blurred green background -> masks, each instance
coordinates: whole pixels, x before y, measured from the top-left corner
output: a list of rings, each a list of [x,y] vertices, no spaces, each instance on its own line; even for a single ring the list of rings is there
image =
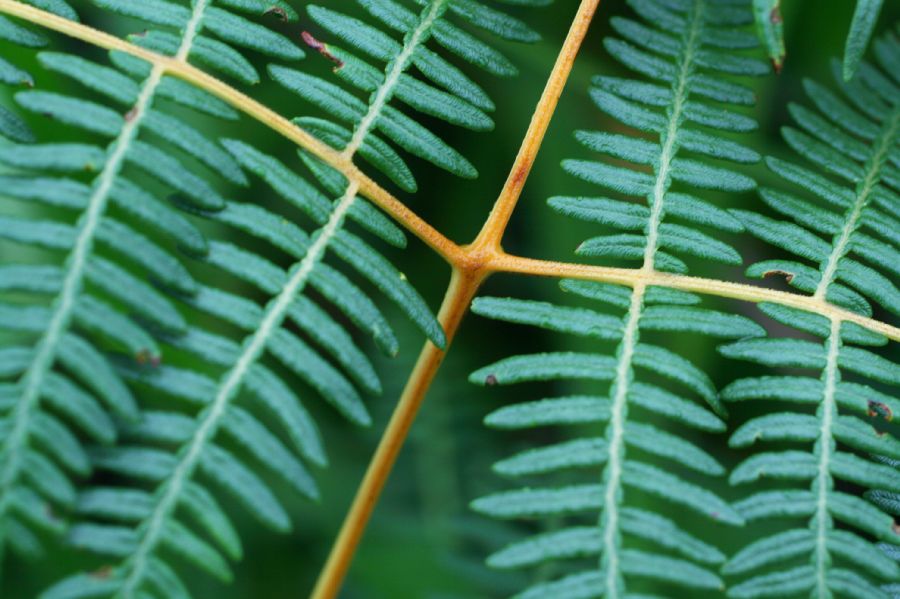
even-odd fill
[[[543,335],[470,317],[465,323],[427,401],[376,512],[341,596],[347,599],[387,599],[503,596],[521,586],[519,574],[492,573],[480,565],[487,554],[515,536],[515,529],[481,519],[466,509],[471,499],[507,486],[489,470],[492,462],[530,444],[525,437],[486,431],[481,422],[486,413],[506,402],[540,398],[539,389],[487,390],[465,382],[469,372],[503,356],[531,351],[588,348],[583,341]],[[395,360],[378,359],[386,391],[370,402],[375,424],[368,430],[354,430],[322,406],[314,406],[331,460],[330,468],[317,474],[323,496],[319,504],[291,502],[295,532],[281,537],[257,528],[251,520],[237,515],[245,543],[245,559],[236,568],[235,584],[224,587],[201,576],[190,576],[197,597],[277,599],[308,595],[378,439],[421,346],[421,336],[394,313],[402,351]],[[498,44],[522,71],[513,81],[478,77],[497,105],[495,131],[485,134],[472,134],[425,119],[426,123],[472,161],[481,173],[476,181],[461,181],[412,159],[420,190],[415,196],[399,196],[452,239],[463,243],[473,238],[502,185],[578,3],[572,0],[557,0],[552,7],[535,10],[513,10],[541,32],[544,41],[534,45]],[[601,48],[610,17],[629,13],[622,0],[603,0],[503,245],[512,252],[535,257],[570,259],[575,246],[590,235],[589,229],[554,213],[545,206],[548,196],[591,191],[564,174],[559,165],[562,158],[587,156],[572,138],[576,129],[621,129],[591,103],[586,92],[592,75],[625,73]],[[854,3],[849,0],[783,0],[788,56],[783,73],[757,80],[759,105],[750,111],[763,125],[744,141],[762,153],[786,154],[777,130],[788,121],[787,102],[803,100],[802,77],[832,83],[829,60],[841,54]],[[8,558],[0,598],[29,599],[75,566],[96,567],[98,561],[55,550],[47,560],[34,564]],[[448,268],[420,244],[412,240],[408,249],[390,255],[437,310],[448,280]],[[483,293],[563,300],[554,282],[504,276],[490,280]],[[289,161],[294,153],[289,144],[245,119],[238,124],[208,123],[221,135],[236,135]],[[735,365],[726,365],[709,344],[687,341],[677,348],[722,384],[736,377]],[[73,2],[87,22],[120,35],[141,30],[138,24],[99,13],[90,2]],[[308,115],[301,102],[266,82],[258,90],[258,98],[287,116]],[[295,40],[305,28],[327,43],[330,39],[305,18],[284,28]],[[736,546],[733,531],[711,530],[704,536],[727,548]],[[748,262],[767,251],[747,237],[737,241]],[[3,46],[0,55],[34,66],[33,53]],[[900,18],[900,2],[886,2],[880,30]],[[723,205],[760,207],[754,195],[722,197]],[[361,14],[355,0],[319,0],[331,8]],[[311,53],[301,67],[325,74],[330,64]],[[32,120],[42,139],[59,139],[60,132],[44,121]],[[741,281],[741,269],[700,269],[702,273]],[[57,47],[100,56],[97,51],[56,36]],[[19,248],[0,243],[0,260],[12,261]],[[69,86],[35,70],[43,87]],[[769,178],[762,166],[750,170],[760,181]],[[725,463],[734,463],[740,455],[721,456]],[[752,307],[737,305],[730,308],[750,313]],[[288,0],[299,9],[306,1]],[[553,389],[558,395],[577,388]]]

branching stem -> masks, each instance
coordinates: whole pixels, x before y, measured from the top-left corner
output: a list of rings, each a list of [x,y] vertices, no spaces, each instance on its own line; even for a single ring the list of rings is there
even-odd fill
[[[520,197],[579,50],[600,0],[582,0],[564,45],[535,112],[524,141],[504,187],[480,233],[472,244],[461,245],[451,241],[353,164],[353,153],[334,149],[264,105],[183,60],[155,53],[103,32],[13,0],[0,0],[0,12],[28,21],[99,47],[124,52],[153,64],[155,72],[177,77],[215,96],[319,158],[345,176],[356,191],[371,200],[450,264],[453,275],[438,319],[446,330],[448,345],[454,337],[471,302],[484,280],[493,273],[516,273],[534,276],[575,278],[630,286],[638,297],[646,287],[659,286],[750,302],[770,302],[824,315],[834,323],[851,322],[900,342],[900,329],[871,318],[867,318],[828,303],[823,295],[806,296],[726,281],[656,272],[653,268],[626,269],[549,261],[509,255],[501,247],[502,237]],[[375,454],[312,597],[316,599],[335,598],[376,503],[424,397],[446,353],[427,342]],[[355,149],[363,140],[351,142]]]
[[[360,194],[368,198],[455,268],[462,270],[518,273],[550,277],[566,276],[633,286],[647,279],[640,269],[617,269],[509,256],[499,248],[499,240],[490,252],[486,239],[500,239],[504,227],[492,223],[507,223],[517,202],[539,146],[531,140],[532,135],[543,138],[550,116],[556,105],[555,101],[539,105],[522,149],[491,216],[479,236],[482,242],[465,245],[455,243],[425,221],[396,197],[376,183],[338,151],[325,144],[289,120],[218,79],[191,65],[137,46],[119,38],[14,0],[0,0],[0,12],[28,21],[102,48],[124,52],[160,67],[169,75],[179,78],[210,93],[316,156],[359,186]],[[900,329],[874,319],[860,317],[825,301],[813,300],[805,296],[719,280],[657,273],[653,285],[688,290],[698,293],[756,303],[771,302],[819,313],[829,317],[852,322],[900,342]],[[599,4],[599,0],[583,0],[570,33],[585,35],[587,24]],[[569,43],[562,48],[568,59],[562,64],[557,64],[553,74],[568,75],[575,58]],[[561,92],[560,77],[551,76],[552,88]]]
[[[311,599],[334,599],[339,591],[378,499],[386,483],[416,415],[471,302],[486,277],[496,271],[492,267],[495,259],[504,254],[500,246],[503,234],[522,191],[589,26],[600,0],[582,0],[581,4],[542,95],[505,187],[480,233],[471,245],[458,248],[456,258],[449,259],[453,268],[450,283],[439,315],[447,340],[443,351],[428,341],[423,349],[373,457],[326,564],[311,595]]]

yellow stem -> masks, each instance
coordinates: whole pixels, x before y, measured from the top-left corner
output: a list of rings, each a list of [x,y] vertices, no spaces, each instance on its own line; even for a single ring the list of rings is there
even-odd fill
[[[519,199],[557,107],[559,100],[571,73],[576,57],[601,0],[582,0],[562,48],[535,111],[518,154],[504,186],[493,208],[472,246],[499,249],[503,235]]]
[[[626,269],[547,261],[508,255],[501,248],[502,237],[520,197],[576,57],[600,0],[583,0],[541,98],[508,179],[477,239],[468,247],[454,243],[366,175],[348,158],[264,105],[189,64],[152,52],[116,37],[14,0],[0,0],[0,11],[105,49],[121,51],[151,63],[166,72],[210,93],[321,159],[356,185],[362,193],[449,263],[454,272],[438,318],[446,331],[448,348],[471,302],[484,280],[493,273],[504,272],[550,277],[566,277],[614,283],[641,289],[653,285],[752,302],[770,302],[818,313],[838,322],[850,321],[900,342],[900,328],[847,311],[818,298],[732,282],[656,272],[651,269]],[[353,504],[312,595],[312,599],[333,599],[337,594],[380,495],[426,393],[434,379],[446,352],[427,342],[366,473]]]
[[[421,353],[367,470],[326,563],[311,595],[311,599],[333,599],[338,593],[382,491],[404,443],[428,389],[435,377],[447,351],[440,349],[428,341]],[[446,332],[448,349],[470,304],[483,280],[483,276],[454,270],[439,316],[440,321]]]
[[[361,192],[455,268],[464,271],[477,271],[489,265],[490,272],[509,272],[551,277],[571,277],[616,283],[633,287],[647,277],[640,269],[622,269],[536,260],[506,255],[499,247],[500,238],[520,195],[539,145],[526,139],[501,195],[479,236],[480,242],[464,247],[447,238],[335,150],[269,108],[191,65],[145,49],[114,36],[14,0],[0,0],[0,12],[25,20],[102,48],[124,52],[161,67],[164,71],[214,95],[318,157],[358,185]],[[675,288],[751,302],[771,302],[820,313],[832,318],[853,322],[896,341],[900,340],[900,329],[874,319],[863,317],[822,301],[796,294],[719,280],[654,273],[652,285]],[[528,135],[543,138],[564,83],[563,73],[569,75],[574,57],[574,41],[580,43],[599,0],[583,1],[532,122]]]
[[[814,297],[745,284],[661,272],[546,261],[510,255],[500,252],[484,267],[491,272],[515,273],[556,278],[573,278],[618,284],[634,288],[639,285],[663,287],[756,303],[767,302],[795,308],[825,316],[832,320],[852,322],[895,341],[900,341],[900,328],[844,309]]]

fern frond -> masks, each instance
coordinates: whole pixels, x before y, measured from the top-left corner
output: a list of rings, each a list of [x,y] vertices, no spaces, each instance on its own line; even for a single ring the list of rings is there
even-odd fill
[[[887,560],[875,558],[872,566],[869,566],[869,570],[885,579],[890,579],[890,575],[895,571],[896,565],[900,563],[900,545],[895,542],[880,543],[879,547]],[[894,517],[900,516],[900,493],[879,489],[867,491],[865,497],[884,511]],[[900,591],[900,583],[895,581],[883,584],[880,588],[887,595],[893,597]],[[873,459],[897,471],[900,467],[900,460],[874,455]],[[864,568],[869,564],[863,564]]]
[[[417,185],[409,165],[382,137],[410,154],[462,177],[475,178],[478,172],[468,160],[412,116],[390,104],[396,99],[414,111],[475,131],[491,130],[495,124],[487,113],[494,109],[493,103],[481,87],[429,45],[435,46],[493,75],[512,76],[518,72],[512,63],[498,51],[453,22],[459,20],[503,39],[532,42],[540,37],[524,23],[479,0],[399,2],[395,0],[359,0],[370,20],[363,20],[323,6],[309,5],[308,14],[315,23],[368,58],[393,67],[381,70],[357,55],[331,44],[314,41],[320,51],[336,63],[334,73],[341,84],[278,66],[270,66],[270,73],[279,82],[325,112],[329,120],[306,117],[297,122],[349,156],[357,153],[405,191],[416,191]],[[547,6],[549,0],[528,0],[516,3],[528,6]],[[357,97],[357,93],[369,96],[368,103]],[[420,75],[405,72],[414,66]]]
[[[609,384],[608,391],[542,400],[504,408],[488,417],[488,425],[519,429],[553,425],[606,425],[605,433],[526,451],[496,464],[495,469],[506,476],[535,478],[555,474],[561,482],[503,492],[474,501],[475,510],[500,518],[553,518],[552,530],[502,549],[488,560],[498,567],[528,567],[545,561],[560,562],[563,576],[531,586],[517,597],[624,597],[661,583],[665,588],[718,589],[724,586],[715,569],[726,557],[713,545],[687,530],[684,522],[654,512],[655,498],[721,524],[740,525],[744,519],[699,476],[723,476],[724,467],[691,440],[690,430],[724,431],[717,391],[705,373],[673,351],[641,340],[643,332],[660,330],[730,339],[761,336],[765,332],[749,319],[696,306],[699,296],[637,283],[633,289],[582,281],[563,281],[563,289],[592,301],[592,308],[575,308],[511,299],[479,299],[472,309],[482,315],[616,344],[608,353],[549,353],[512,357],[473,373],[472,381],[487,385],[578,379]],[[686,272],[685,255],[733,265],[742,262],[735,248],[703,229],[732,232],[743,229],[736,218],[703,197],[705,189],[743,193],[756,185],[733,166],[758,161],[758,154],[732,140],[730,134],[754,130],[756,123],[728,105],[751,105],[754,94],[741,84],[712,77],[712,73],[759,75],[769,71],[764,62],[736,51],[756,46],[749,3],[633,0],[629,4],[643,20],[613,18],[613,28],[623,37],[604,40],[608,52],[627,67],[649,78],[651,82],[609,77],[595,77],[591,94],[598,107],[626,125],[651,135],[653,140],[599,132],[578,132],[575,137],[590,150],[634,166],[608,161],[567,160],[562,165],[571,175],[630,198],[554,197],[549,205],[567,215],[623,232],[589,239],[578,248],[579,255],[641,263],[642,271]],[[640,414],[682,429],[680,435],[640,421]]]
[[[897,582],[900,571],[869,539],[896,543],[900,538],[890,515],[836,487],[838,481],[897,493],[899,484],[895,469],[868,458],[869,453],[897,459],[900,445],[892,434],[878,434],[870,419],[892,414],[899,404],[889,391],[900,385],[900,366],[872,350],[887,343],[886,339],[848,323],[764,303],[759,307],[771,318],[815,337],[816,341],[768,338],[737,342],[721,349],[726,356],[772,367],[793,367],[818,373],[736,380],[722,392],[727,401],[774,399],[798,406],[816,406],[814,414],[786,410],[752,419],[736,430],[730,444],[744,448],[758,441],[813,445],[812,449],[764,451],[747,459],[732,472],[732,484],[746,484],[769,478],[810,486],[777,494],[767,490],[747,498],[737,506],[748,521],[771,517],[808,518],[808,524],[760,539],[731,558],[724,572],[745,578],[728,592],[730,597],[757,597],[809,592],[817,596],[886,596],[873,581]],[[871,314],[873,301],[896,315],[900,299],[897,288],[898,241],[896,237],[900,154],[900,80],[894,66],[900,58],[900,42],[892,34],[878,42],[883,72],[862,62],[859,77],[845,84],[836,64],[835,75],[844,97],[810,81],[805,86],[815,110],[792,104],[790,110],[800,128],[784,128],[785,141],[813,168],[769,157],[769,168],[803,191],[759,190],[765,204],[791,220],[782,221],[749,212],[733,211],[751,233],[803,260],[769,260],[751,266],[747,273],[754,276],[786,275],[791,286],[857,312]]]
[[[118,374],[146,393],[171,397],[192,408],[189,413],[157,409],[123,431],[123,442],[114,448],[97,449],[91,456],[97,468],[124,479],[124,486],[90,490],[77,506],[87,521],[72,528],[71,539],[77,545],[118,559],[105,581],[82,574],[65,580],[48,590],[44,597],[59,599],[89,592],[99,597],[189,596],[170,558],[178,554],[222,581],[231,577],[227,560],[240,558],[240,541],[228,516],[218,507],[212,486],[231,496],[267,527],[282,532],[292,527],[286,511],[264,478],[255,473],[259,464],[276,473],[301,496],[316,499],[319,492],[305,462],[325,466],[325,451],[314,421],[295,392],[298,380],[356,425],[370,424],[362,393],[378,394],[382,386],[370,362],[349,331],[330,314],[338,312],[389,354],[397,353],[398,339],[372,297],[372,286],[392,301],[439,347],[445,343],[444,333],[417,290],[370,242],[351,230],[351,223],[384,242],[403,248],[406,236],[360,195],[359,185],[302,151],[299,156],[312,177],[301,176],[283,162],[238,140],[222,140],[229,156],[243,170],[253,173],[311,225],[290,222],[275,208],[225,200],[222,208],[183,203],[183,208],[227,228],[246,244],[211,240],[201,261],[219,275],[183,299],[200,316],[237,327],[243,340],[238,343],[193,323],[180,334],[165,334],[166,345],[203,360],[209,368],[188,369],[174,364],[150,369],[119,363]],[[338,73],[377,74],[363,90],[371,93],[367,103],[326,81],[285,66],[269,66],[273,78],[299,94],[339,112],[352,101],[352,131],[320,118],[300,118],[298,123],[343,150],[348,161],[371,150],[387,162],[372,161],[375,166],[405,164],[391,147],[373,133],[386,121],[414,133],[416,143],[438,139],[392,106],[395,98],[406,100],[411,86],[419,98],[441,98],[442,105],[463,107],[464,101],[416,81],[406,74],[442,21],[447,2],[427,2],[402,43],[386,48],[384,74],[365,70],[349,54],[330,46],[320,46],[323,52],[344,62]],[[172,25],[164,7],[145,15],[140,6],[104,0],[103,4]],[[260,410],[275,418],[292,442],[289,448],[257,418]],[[238,281],[267,299],[264,306],[232,289],[227,280]],[[120,497],[136,497],[143,509],[120,513]],[[279,255],[278,264],[255,249],[261,245]],[[136,470],[128,464],[136,458],[146,467]],[[465,114],[482,113],[466,104]],[[328,99],[313,94],[328,89]],[[495,15],[484,7],[477,15]],[[310,14],[326,14],[313,7]],[[308,43],[321,44],[307,35]]]
[[[45,36],[27,27],[20,25],[5,17],[0,16],[0,42],[5,42],[18,46],[31,49],[47,47],[49,41]],[[13,142],[24,143],[30,143],[35,141],[34,135],[27,123],[14,111],[4,106],[0,106],[0,136]],[[4,58],[0,58],[0,84],[7,86],[20,87],[31,87],[35,84],[32,74]],[[51,12],[69,19],[77,21],[79,16],[65,0],[60,0],[47,8]],[[37,4],[26,0],[25,4]]]
[[[10,81],[31,88],[13,95],[18,108],[79,132],[79,143],[40,143],[22,134],[0,147],[4,201],[10,208],[0,227],[0,238],[33,248],[33,261],[0,266],[0,290],[4,295],[0,325],[12,346],[2,349],[16,359],[3,372],[3,441],[0,450],[0,541],[31,554],[39,547],[35,528],[63,528],[54,513],[68,513],[78,501],[69,477],[86,475],[92,468],[77,438],[80,433],[99,443],[111,443],[117,435],[108,413],[129,422],[139,419],[136,401],[117,363],[159,363],[161,352],[154,330],[177,336],[188,328],[184,317],[165,291],[188,295],[198,292],[196,280],[172,249],[173,242],[194,255],[208,251],[207,241],[193,223],[157,196],[174,190],[196,209],[216,210],[226,203],[211,181],[218,176],[240,186],[248,183],[236,159],[160,99],[221,118],[237,118],[233,110],[208,94],[164,75],[162,69],[118,53],[110,55],[111,66],[66,53],[44,51],[37,54],[41,75]],[[200,2],[177,13],[184,18],[171,53],[183,61],[194,56],[209,3]],[[217,7],[211,13],[223,24],[215,33],[231,40],[245,24],[243,38],[263,38],[262,27]],[[29,47],[46,46],[41,36],[5,18],[0,23],[3,39]],[[76,81],[78,91],[63,93],[43,89],[57,75]],[[71,20],[78,18],[64,1],[31,2]],[[266,10],[261,3],[222,2],[245,9]],[[160,16],[175,5],[159,3]],[[36,506],[47,506],[41,519]],[[303,54],[295,47],[292,56]]]

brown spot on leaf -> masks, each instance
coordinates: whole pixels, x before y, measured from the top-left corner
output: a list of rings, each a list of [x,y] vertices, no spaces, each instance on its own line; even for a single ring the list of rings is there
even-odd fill
[[[151,353],[149,350],[144,349],[138,352],[135,357],[136,362],[140,365],[149,365],[153,367],[157,367],[161,364],[161,359],[159,355]]]
[[[336,64],[336,68],[338,69],[344,66],[344,62],[332,54],[329,50],[326,44],[318,40],[311,33],[304,31],[300,34],[305,44],[324,57]]]
[[[893,415],[892,411],[885,403],[874,401],[868,401],[868,408],[867,412],[870,417],[875,418],[881,418],[888,422],[892,422]]]
[[[892,524],[892,532],[894,532],[894,534],[900,535],[900,524],[898,524],[895,520]]]
[[[264,15],[276,14],[283,22],[288,22],[288,15],[286,11],[282,8],[277,6],[273,6],[265,11]]]
[[[135,118],[137,115],[137,107],[132,107],[124,116],[124,118],[126,122],[132,122]]]
[[[48,504],[44,504],[43,509],[44,513],[47,518],[52,521],[58,521],[60,520],[59,516],[54,509],[52,505]]]
[[[770,270],[763,273],[763,278],[770,278],[774,276],[784,276],[787,283],[791,283],[795,275],[795,273],[777,269],[773,269],[775,270]]]
[[[493,374],[488,374],[485,379],[485,384],[489,386],[493,386],[497,384],[498,382],[496,376]]]
[[[777,2],[771,11],[769,17],[770,22],[774,25],[781,25],[783,22],[783,18],[781,13],[779,4]],[[782,42],[781,52],[781,56],[772,59],[772,63],[776,74],[780,74],[784,63],[784,53],[783,44]]]

